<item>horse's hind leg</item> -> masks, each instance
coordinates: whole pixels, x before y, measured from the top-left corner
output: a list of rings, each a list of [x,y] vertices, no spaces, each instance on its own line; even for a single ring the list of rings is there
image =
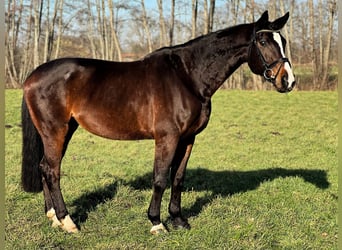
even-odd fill
[[[50,192],[48,186],[44,177],[42,179],[43,185],[43,189],[45,204],[45,211],[47,216],[52,222],[52,227],[54,227],[61,226],[61,222],[57,219],[56,212],[54,208]],[[68,131],[66,136],[65,137],[64,146],[63,144],[62,159],[65,153],[69,142],[73,134],[76,130],[78,128],[78,124],[72,117],[68,124]],[[45,161],[45,160],[46,159],[42,160]]]
[[[76,226],[70,217],[66,208],[60,187],[60,169],[61,161],[69,141],[73,133],[77,128],[77,123],[73,119],[68,122],[70,123],[56,122],[50,127],[44,126],[41,135],[44,146],[44,156],[40,164],[42,175],[46,214],[53,222],[53,226],[59,226],[67,232],[77,232],[78,230]]]

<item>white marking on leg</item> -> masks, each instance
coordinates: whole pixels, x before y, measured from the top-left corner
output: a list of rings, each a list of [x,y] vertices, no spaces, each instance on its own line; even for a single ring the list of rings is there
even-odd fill
[[[48,211],[47,212],[46,214],[49,219],[53,219],[51,218],[55,215],[55,211],[54,208],[52,208]]]
[[[161,222],[159,225],[156,225],[152,226],[151,230],[150,231],[151,234],[156,235],[160,234],[161,233],[165,233],[169,232],[167,230]]]
[[[63,219],[61,219],[61,225],[60,227],[64,230],[70,233],[74,233],[78,232],[77,226],[74,223],[69,215],[68,215]]]
[[[57,227],[62,225],[61,223],[56,216],[54,208],[51,208],[46,214],[48,218],[48,219],[52,221],[52,227]]]

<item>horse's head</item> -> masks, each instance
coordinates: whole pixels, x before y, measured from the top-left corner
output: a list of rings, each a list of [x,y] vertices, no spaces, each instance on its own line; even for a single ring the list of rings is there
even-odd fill
[[[268,81],[272,83],[279,92],[283,93],[290,92],[293,88],[295,84],[295,79],[292,70],[291,64],[285,56],[284,49],[285,49],[286,41],[279,31],[286,23],[289,17],[289,13],[287,13],[282,17],[272,22],[269,22],[268,17],[268,12],[266,11],[256,23],[255,23],[252,42],[250,46],[248,58],[248,64],[253,73],[264,76],[263,77]]]

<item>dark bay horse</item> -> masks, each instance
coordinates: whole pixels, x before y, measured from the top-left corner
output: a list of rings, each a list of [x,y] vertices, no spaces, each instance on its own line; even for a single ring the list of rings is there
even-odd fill
[[[160,220],[160,208],[162,196],[166,186],[169,173],[171,180],[171,196],[168,211],[176,228],[191,228],[181,213],[181,194],[186,167],[196,136],[207,126],[211,111],[211,97],[229,76],[242,64],[247,62],[251,70],[272,83],[279,92],[290,92],[296,83],[290,64],[284,53],[285,41],[279,31],[287,22],[289,13],[272,22],[268,20],[267,10],[255,23],[243,24],[214,32],[197,38],[184,44],[160,49],[148,55],[141,60],[132,62],[114,62],[91,59],[71,58],[58,59],[44,64],[35,69],[24,83],[24,93],[22,107],[23,141],[22,184],[24,190],[30,192],[43,192],[45,201],[45,211],[54,226],[59,226],[68,232],[77,232],[78,229],[68,214],[60,188],[60,170],[61,162],[73,133],[80,126],[92,133],[109,139],[124,140],[155,139],[155,156],[153,172],[153,192],[148,212],[148,217],[153,225],[151,231],[152,235],[166,230]]]

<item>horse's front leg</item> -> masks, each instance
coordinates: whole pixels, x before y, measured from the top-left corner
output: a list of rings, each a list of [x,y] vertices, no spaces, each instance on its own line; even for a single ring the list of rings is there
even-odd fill
[[[188,160],[190,156],[193,144],[194,144],[195,136],[193,136],[181,141],[180,141],[177,148],[176,153],[172,162],[171,173],[171,196],[169,206],[169,212],[173,222],[173,226],[176,228],[183,228],[190,229],[190,226],[186,219],[184,219],[181,213],[181,194],[183,186],[186,168]]]
[[[156,139],[155,144],[155,157],[153,173],[153,192],[152,197],[148,211],[148,217],[153,225],[150,231],[153,234],[157,234],[163,232],[167,232],[167,230],[161,222],[160,215],[160,208],[163,194],[166,188],[167,184],[167,180],[169,173],[170,166],[176,150],[178,142],[178,137],[174,136],[164,136],[164,137]]]

